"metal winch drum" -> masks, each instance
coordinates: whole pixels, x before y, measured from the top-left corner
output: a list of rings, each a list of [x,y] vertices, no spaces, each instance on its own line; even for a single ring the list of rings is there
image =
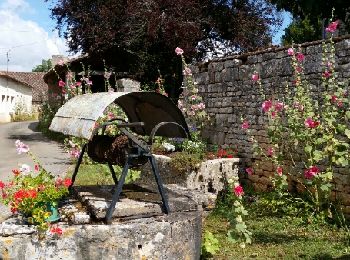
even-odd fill
[[[142,165],[150,161],[157,185],[162,198],[164,213],[170,213],[168,201],[166,196],[155,159],[150,150],[154,137],[159,136],[173,138],[189,138],[189,130],[183,115],[176,105],[168,98],[160,94],[153,92],[105,92],[101,93],[87,94],[77,96],[71,99],[58,110],[50,126],[50,130],[73,136],[84,138],[89,141],[83,146],[72,177],[72,185],[73,185],[85,152],[87,151],[88,156],[97,163],[107,163],[111,172],[114,182],[117,187],[112,197],[112,201],[106,213],[105,221],[109,223],[118,200],[129,168]],[[117,118],[101,124],[96,128],[96,121],[101,117],[108,106],[115,102],[125,113],[127,117],[127,121]],[[105,135],[105,128],[110,125],[116,125],[121,134],[114,136]],[[117,178],[113,168],[115,164],[123,166],[123,170],[119,180]]]

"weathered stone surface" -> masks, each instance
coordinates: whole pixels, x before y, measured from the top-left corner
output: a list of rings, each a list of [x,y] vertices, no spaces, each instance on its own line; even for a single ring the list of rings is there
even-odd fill
[[[149,187],[133,185],[124,185],[122,194],[117,204],[112,216],[120,218],[130,217],[134,218],[146,216],[159,215],[163,212],[161,197],[156,187],[150,186]],[[105,218],[106,212],[110,204],[114,188],[113,186],[85,186],[81,187],[73,187],[79,199],[92,215],[96,219],[100,220]],[[176,189],[165,189],[166,194],[171,212],[193,211],[197,210],[197,205],[189,196],[185,196],[176,192]]]
[[[58,227],[62,228],[63,232],[62,236],[53,235],[47,232],[45,239],[39,239],[38,235],[33,228],[27,227],[15,227],[16,232],[0,232],[0,255],[1,259],[74,259],[80,260],[95,259],[124,259],[199,259],[200,255],[201,231],[201,213],[197,212],[188,212],[176,213],[150,218],[145,218],[108,225],[79,225],[69,226],[65,224],[58,224]],[[7,228],[7,224],[3,222],[2,226]]]
[[[173,171],[170,166],[170,162],[171,158],[163,155],[155,155],[162,180],[165,184],[176,184],[191,192],[191,198],[204,208],[210,208],[213,204],[214,206],[217,195],[224,189],[225,182],[229,179],[238,175],[240,159],[236,158],[225,158],[205,161],[200,164],[198,171],[187,173],[178,174]],[[150,167],[147,163],[141,170],[141,177],[136,183],[149,183],[154,182],[154,177]],[[177,186],[169,186],[173,188]],[[174,190],[178,192],[178,188]]]
[[[175,194],[177,187],[165,187],[169,198],[171,214],[163,214],[160,209],[160,196],[152,188],[126,185],[121,201],[117,203],[117,216],[122,214],[123,218],[113,218],[112,224],[106,225],[99,219],[105,217],[103,210],[95,212],[90,210],[93,205],[102,205],[103,199],[106,207],[108,206],[112,186],[74,187],[79,194],[79,200],[69,199],[62,202],[59,209],[62,217],[60,222],[53,224],[63,230],[62,236],[55,235],[48,231],[44,234],[38,232],[35,226],[27,225],[22,217],[18,216],[12,217],[1,223],[0,228],[0,259],[110,259],[199,259],[201,244],[201,225],[202,221],[201,210],[197,210],[197,203],[191,199],[192,192],[184,188]],[[146,205],[151,205],[157,212],[147,209]],[[121,210],[127,213],[120,214]]]

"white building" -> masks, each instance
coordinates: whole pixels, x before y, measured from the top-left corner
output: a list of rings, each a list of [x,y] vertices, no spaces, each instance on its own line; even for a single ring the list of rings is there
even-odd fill
[[[37,104],[47,100],[47,86],[43,79],[43,75],[46,73],[38,72],[0,72],[0,122],[11,122],[11,113],[13,113],[17,110],[21,110],[22,112],[26,112],[31,113],[33,109],[33,104]]]

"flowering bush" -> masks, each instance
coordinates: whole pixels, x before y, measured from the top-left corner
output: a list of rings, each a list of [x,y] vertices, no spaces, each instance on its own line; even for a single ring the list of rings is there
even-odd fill
[[[0,181],[1,197],[1,201],[6,205],[10,206],[12,213],[21,213],[28,218],[28,222],[32,224],[37,224],[41,230],[46,230],[49,226],[50,217],[52,213],[50,207],[55,207],[61,198],[68,194],[68,188],[71,184],[71,179],[66,179],[56,178],[49,173],[45,169],[44,170],[30,151],[28,146],[19,140],[15,142],[18,154],[26,153],[36,162],[33,172],[28,165],[24,164],[18,169],[12,170],[13,176],[9,182],[7,183]]]
[[[322,60],[323,72],[321,76],[323,90],[319,95],[311,94],[311,85],[305,80],[303,66],[305,57],[301,51],[291,47],[286,51],[291,58],[294,74],[293,87],[287,86],[282,97],[272,97],[268,98],[263,94],[262,112],[268,118],[267,131],[270,143],[269,147],[263,147],[252,137],[253,146],[256,153],[273,163],[275,170],[273,182],[278,193],[282,196],[288,194],[287,187],[287,176],[297,182],[308,197],[308,203],[311,203],[314,213],[329,217],[331,204],[330,199],[330,193],[332,185],[334,172],[337,167],[344,167],[349,165],[349,146],[350,133],[348,121],[350,118],[348,92],[348,83],[338,82],[335,70],[335,51],[334,44],[331,37],[323,46],[323,56]],[[260,92],[264,93],[258,73],[256,71],[251,79],[260,86]],[[327,32],[334,32],[338,23],[333,21],[327,28]],[[242,129],[250,133],[248,120],[243,120]],[[252,170],[247,170],[247,174],[252,174]]]

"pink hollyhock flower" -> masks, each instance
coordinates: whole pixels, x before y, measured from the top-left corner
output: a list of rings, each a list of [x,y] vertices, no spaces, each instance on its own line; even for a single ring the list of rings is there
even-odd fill
[[[272,105],[272,101],[270,100],[266,100],[268,101],[264,101],[262,105],[262,108],[264,112],[267,112],[271,109]]]
[[[76,82],[75,86],[76,85],[78,87],[80,87],[82,83],[80,81]]]
[[[332,95],[331,98],[331,102],[333,102],[333,103],[337,101],[337,97],[334,95]]]
[[[20,140],[16,140],[15,143],[16,149],[18,154],[27,153],[29,150],[29,146],[21,142]]]
[[[271,147],[270,146],[267,150],[267,155],[268,157],[272,157],[274,154],[274,149]]]
[[[338,19],[337,21],[331,22],[326,29],[326,32],[330,32],[331,33],[335,32],[339,23]]]
[[[283,168],[280,166],[279,165],[276,169],[277,174],[280,176],[282,176],[283,172]]]
[[[180,47],[176,47],[175,52],[177,55],[182,55],[184,53],[183,49],[179,48]]]
[[[35,164],[34,167],[35,171],[39,171],[40,167],[38,164]]]
[[[79,149],[74,149],[76,148],[72,149],[67,153],[69,153],[71,157],[76,158],[78,158],[80,156],[80,152]]]
[[[249,167],[250,168],[246,168],[245,170],[248,175],[252,175],[254,172],[253,168]]]
[[[304,121],[304,125],[308,128],[316,128],[320,123],[317,121],[312,120],[312,119],[313,118],[309,117]]]
[[[62,66],[63,64],[64,66],[65,62],[64,60],[59,60],[57,63],[57,64]]]
[[[337,103],[338,108],[339,107],[343,107],[343,103],[340,99]]]
[[[301,53],[298,52],[296,56],[296,59],[300,62],[302,62],[305,58],[305,56]]]
[[[294,52],[293,48],[289,48],[287,51],[288,55],[292,56],[293,54],[294,56]]]
[[[272,111],[271,114],[271,118],[274,119],[275,118],[277,114],[276,111]]]
[[[294,102],[293,106],[295,106],[293,107],[299,110],[299,111],[303,111],[304,110],[304,106],[302,105],[298,102]]]
[[[283,102],[279,102],[275,103],[274,107],[277,112],[279,112],[283,110],[284,106]]]
[[[242,129],[247,129],[251,126],[249,126],[249,122],[246,120],[244,120],[241,126]]]
[[[5,183],[1,181],[0,182],[0,189],[3,189],[5,187]]]
[[[252,80],[254,81],[258,81],[259,79],[259,75],[256,73],[255,72],[252,76]]]
[[[319,173],[319,170],[317,166],[311,166],[310,168],[305,170],[304,173],[304,177],[307,179],[311,179]]]
[[[58,83],[59,87],[64,87],[65,86],[65,82],[61,80],[60,79]]]
[[[303,67],[298,66],[297,68],[296,66],[296,71],[300,73],[301,73],[303,69],[301,68]]]
[[[185,76],[189,76],[192,75],[192,72],[190,68],[186,67],[183,71],[183,75]]]
[[[331,72],[330,71],[326,71],[322,74],[324,78],[329,78],[331,76]]]
[[[236,185],[238,186],[235,186],[233,190],[236,196],[239,197],[243,195],[244,193],[243,187],[240,185]]]

